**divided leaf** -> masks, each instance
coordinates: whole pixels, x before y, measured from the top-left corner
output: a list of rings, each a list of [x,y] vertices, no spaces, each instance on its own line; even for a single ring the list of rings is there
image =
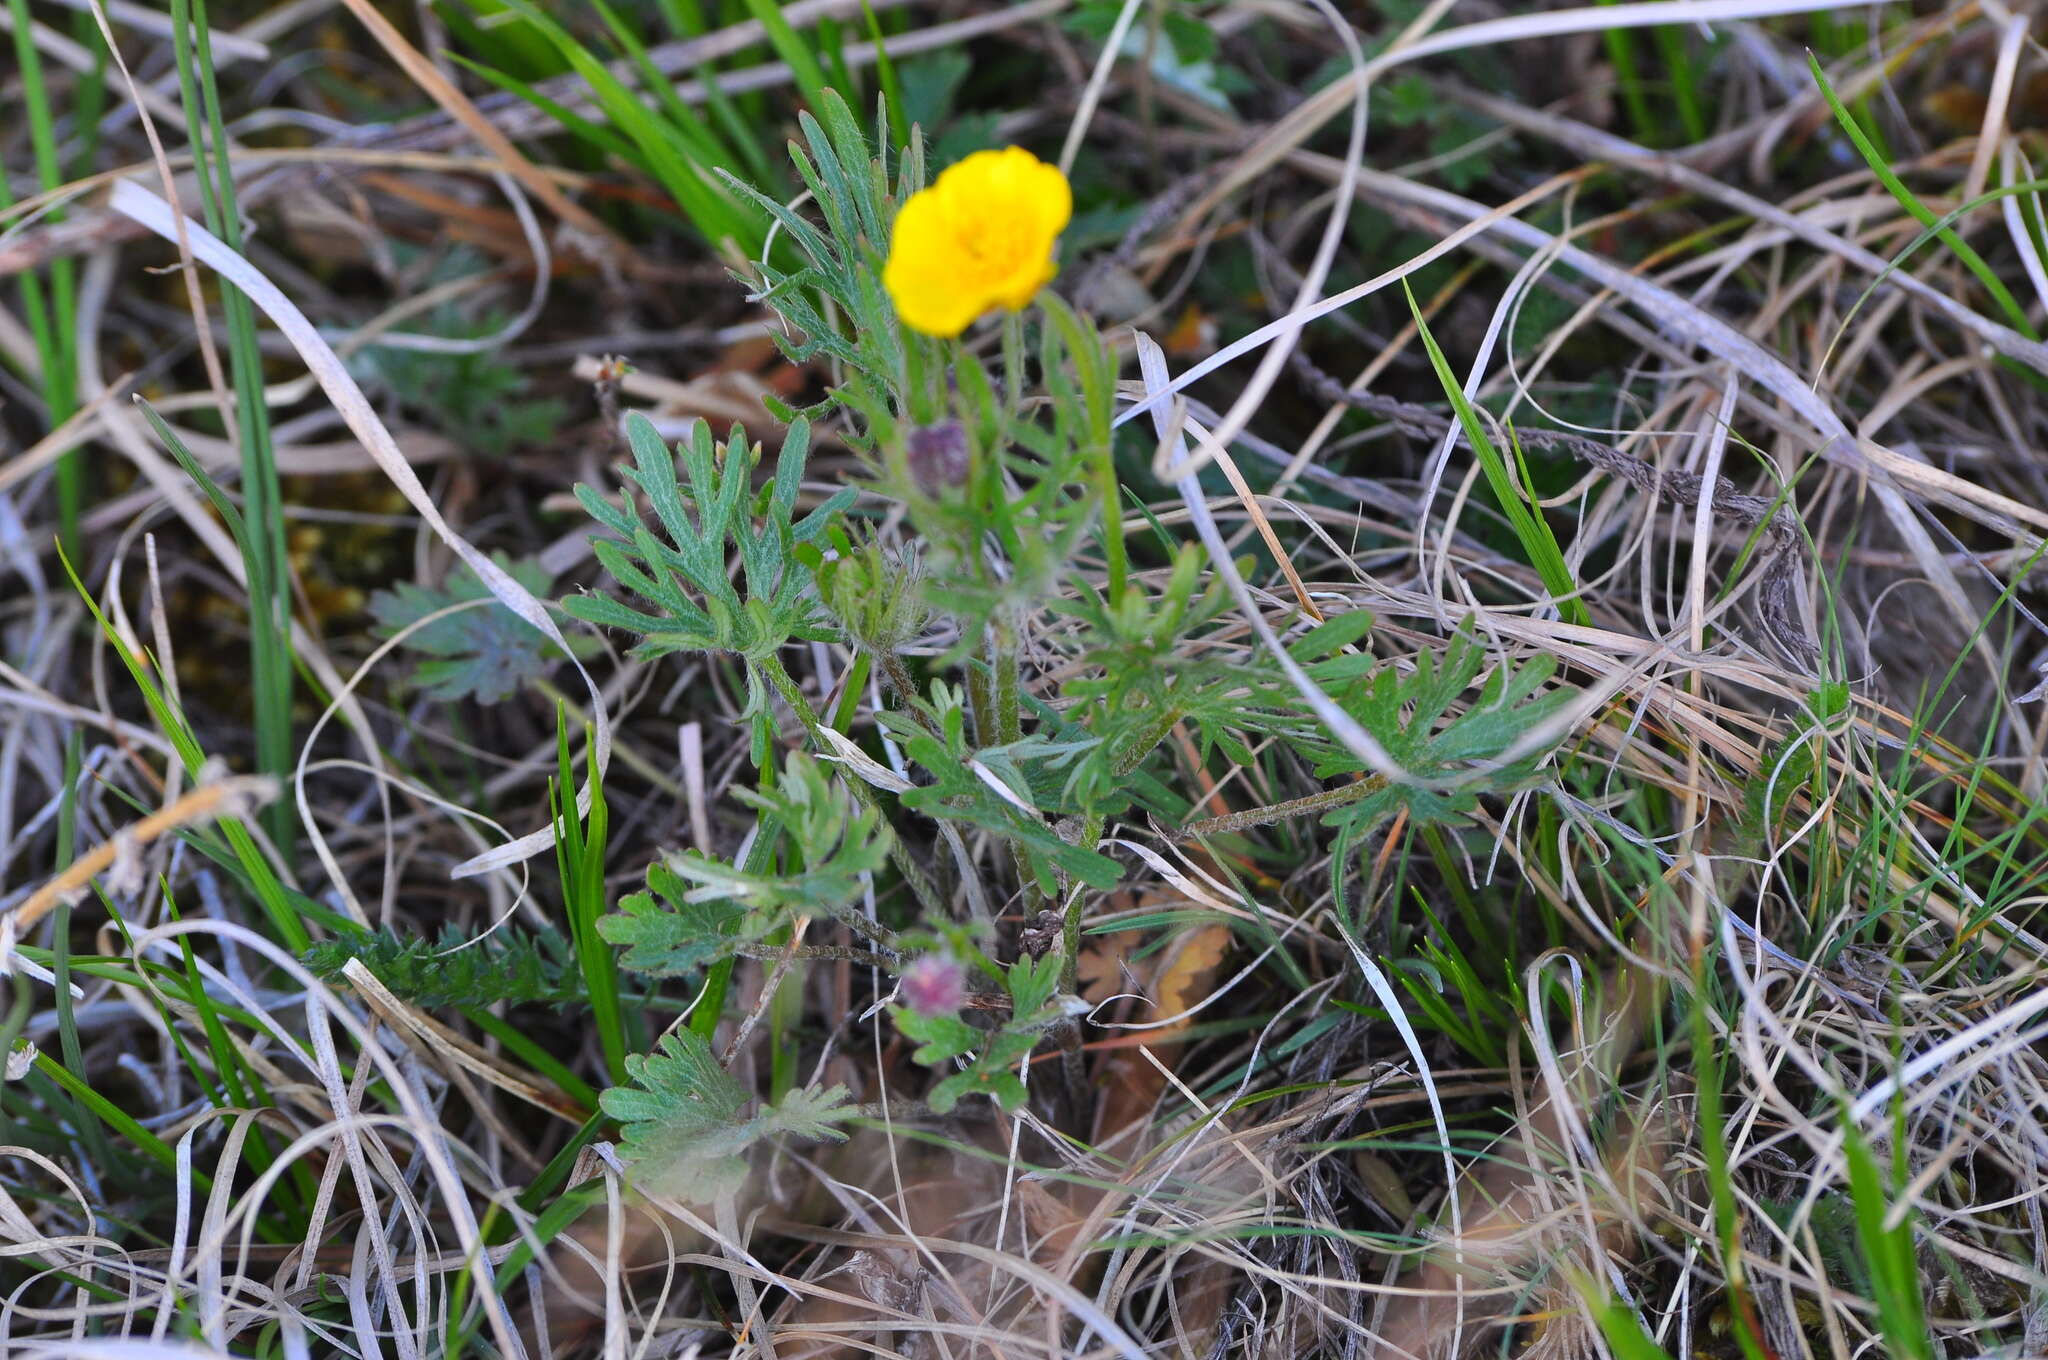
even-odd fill
[[[746,1153],[758,1142],[780,1135],[816,1140],[845,1138],[839,1125],[853,1116],[844,1086],[791,1090],[779,1103],[756,1105],[743,1085],[716,1063],[708,1039],[684,1028],[664,1036],[653,1053],[625,1059],[632,1085],[608,1089],[601,1097],[602,1110],[623,1125],[620,1153],[648,1190],[688,1200],[714,1199],[738,1190],[747,1175]]]
[[[562,603],[569,614],[585,621],[640,635],[632,654],[644,658],[682,651],[718,650],[762,660],[793,640],[830,640],[836,635],[795,548],[819,539],[856,495],[850,488],[840,491],[800,520],[794,516],[796,497],[809,447],[809,424],[799,418],[788,430],[771,481],[756,493],[752,480],[759,452],[736,425],[723,445],[714,443],[708,424],[698,421],[680,448],[687,480],[677,478],[676,458],[650,420],[636,411],[625,422],[634,465],[623,474],[652,511],[659,535],[641,520],[630,503],[622,509],[588,486],[578,485],[576,495],[590,516],[615,536],[594,543],[599,564],[646,607],[636,609],[604,596],[574,595]],[[727,570],[733,555],[742,566],[738,585]]]
[[[1092,742],[1075,747],[1031,738],[1003,747],[972,749],[968,743],[962,695],[940,682],[933,687],[934,701],[925,706],[931,727],[897,711],[878,715],[878,721],[909,759],[932,775],[932,782],[900,792],[902,804],[936,819],[961,823],[1002,835],[1019,847],[1042,889],[1057,892],[1060,874],[1098,888],[1114,887],[1122,874],[1117,862],[1089,848],[1069,843],[1046,819],[1040,805],[1065,783],[1058,766]]]
[[[530,625],[491,599],[491,592],[468,566],[458,566],[438,590],[407,582],[372,595],[369,605],[379,636],[389,638],[443,610],[466,603],[471,606],[423,625],[400,645],[419,657],[409,679],[431,697],[449,701],[472,698],[484,703],[499,702],[546,675],[563,653]],[[543,597],[554,582],[551,574],[535,560],[514,560],[496,553],[492,559],[529,592]],[[581,638],[570,641],[580,656],[595,640]]]
[[[1324,817],[1325,823],[1361,835],[1404,808],[1415,825],[1460,824],[1476,806],[1479,795],[1512,789],[1533,779],[1547,750],[1506,758],[1528,733],[1552,719],[1574,696],[1567,688],[1543,691],[1556,666],[1547,655],[1518,665],[1502,662],[1487,676],[1476,698],[1460,711],[1451,711],[1477,679],[1487,651],[1466,629],[1453,636],[1440,661],[1427,649],[1418,654],[1414,673],[1406,675],[1368,655],[1337,656],[1307,667],[1322,682],[1356,680],[1336,697],[1406,770],[1427,782],[1391,784]],[[1366,767],[1346,749],[1326,743],[1318,742],[1316,773],[1325,779],[1366,772]]]
[[[891,834],[875,809],[860,807],[817,761],[800,752],[791,752],[776,783],[759,790],[734,790],[735,796],[761,811],[760,836],[785,838],[791,852],[787,872],[755,872],[694,850],[668,856],[647,869],[648,890],[622,899],[618,912],[600,919],[597,930],[606,941],[628,947],[621,966],[653,977],[686,974],[761,939],[794,914],[836,914],[862,894],[866,880],[886,865]]]
[[[349,961],[359,959],[395,996],[423,1007],[541,1003],[566,1007],[582,1002],[586,996],[567,935],[555,931],[531,932],[509,924],[476,939],[451,923],[434,938],[403,937],[387,933],[344,936],[315,943],[301,959],[307,968],[323,981],[338,978]]]
[[[744,905],[722,896],[696,896],[671,864],[658,861],[649,865],[646,876],[647,890],[621,899],[617,912],[598,919],[597,930],[603,940],[626,949],[619,966],[654,978],[686,975],[765,935],[771,923],[750,913]]]
[[[980,1030],[955,1015],[924,1015],[900,1005],[890,1008],[899,1030],[922,1045],[913,1053],[913,1061],[934,1066],[973,1054],[966,1068],[947,1076],[929,1093],[928,1102],[936,1113],[947,1114],[966,1094],[986,1094],[1007,1111],[1020,1107],[1028,1093],[1015,1070],[1036,1047],[1047,1028],[1069,1012],[1057,994],[1062,958],[1056,951],[1037,959],[1025,957],[1010,965],[1006,979],[1012,1002],[1010,1021],[992,1030]]]

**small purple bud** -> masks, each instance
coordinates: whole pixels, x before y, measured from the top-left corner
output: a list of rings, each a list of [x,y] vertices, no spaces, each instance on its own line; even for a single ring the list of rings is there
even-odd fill
[[[959,421],[947,420],[934,425],[917,427],[908,436],[906,454],[910,474],[920,488],[930,493],[958,487],[966,482],[969,471],[969,449],[966,431]]]
[[[959,961],[943,955],[924,955],[914,960],[903,970],[899,980],[899,995],[910,1010],[928,1018],[957,1013],[965,1000],[965,970]]]

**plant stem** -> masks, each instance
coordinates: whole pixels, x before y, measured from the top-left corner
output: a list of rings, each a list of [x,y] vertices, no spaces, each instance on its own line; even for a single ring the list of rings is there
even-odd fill
[[[51,293],[47,307],[40,277],[32,271],[22,277],[23,312],[36,346],[38,372],[48,428],[54,430],[76,411],[75,263],[67,258],[51,262],[49,274]],[[59,161],[56,129],[25,0],[8,0],[22,96],[39,187],[51,191],[66,179]],[[78,450],[70,450],[58,460],[56,477],[60,535],[68,553],[80,555],[79,519],[83,500],[83,465]],[[11,207],[14,201],[10,186],[0,183],[0,208]],[[63,220],[64,213],[52,210],[45,220],[52,224]]]
[[[891,970],[898,966],[899,958],[851,947],[831,945],[788,946],[746,945],[734,951],[739,957],[777,962],[785,959],[846,961],[865,966]]]
[[[704,989],[689,1018],[689,1029],[708,1041],[712,1039],[721,1018],[735,963],[734,957],[728,956],[711,964],[707,970]],[[740,869],[743,874],[757,874],[765,871],[776,839],[780,832],[780,823],[771,817],[762,817]]]
[[[777,656],[771,654],[757,663],[778,693],[797,715],[816,749],[827,752],[831,749],[822,734],[822,725],[803,692]],[[889,851],[891,860],[911,887],[921,906],[934,920],[944,917],[944,907],[931,880],[911,856],[900,836],[891,835]],[[873,790],[858,778],[848,778],[846,783],[863,809],[880,811]]]
[[[240,290],[222,280],[219,292],[228,329],[235,411],[228,437],[239,443],[248,534],[244,549],[249,603],[251,679],[257,764],[263,771],[285,780],[293,769],[292,714],[293,671],[289,643],[290,567],[253,304]],[[190,118],[194,169],[208,226],[232,251],[242,250],[241,218],[236,203],[232,161],[214,69],[204,0],[171,0],[181,97]],[[295,837],[294,809],[286,799],[265,809],[266,826],[280,853],[288,855]]]
[[[1021,312],[1005,310],[1002,322],[1002,349],[1004,372],[1004,416],[1006,425],[1015,419],[1021,406],[1024,368],[1023,320]]]
[[[1388,783],[1383,775],[1373,775],[1345,786],[1278,803],[1191,823],[1169,834],[1175,841],[1184,841],[1210,835],[1230,833],[1351,804],[1383,790]]]
[[[997,611],[990,623],[990,666],[992,681],[992,713],[993,741],[984,744],[1008,745],[1021,740],[1021,700],[1020,617],[1006,606]],[[1027,859],[1027,853],[1022,846],[1012,843],[1010,847],[1013,866],[1023,892],[1027,917],[1035,918],[1048,904]]]
[[[1129,775],[1185,715],[1176,707],[1169,707],[1113,762],[1112,769],[1119,776]],[[1072,992],[1076,986],[1079,945],[1085,900],[1079,892],[1071,891],[1063,923],[1063,959],[1061,985],[1063,991]],[[1084,847],[1092,847],[1100,837],[1106,819],[1099,813],[1090,813],[1082,820],[1080,832],[1074,843]]]
[[[847,906],[823,906],[823,912],[858,936],[868,939],[882,951],[882,955],[871,955],[861,961],[870,961],[879,958],[884,966],[894,966],[894,961],[904,952],[899,935],[889,928],[869,919]],[[840,955],[821,955],[821,957],[843,957]]]
[[[994,745],[1005,745],[1021,740],[1021,674],[1019,617],[1006,607],[997,612],[991,622],[991,666],[994,688]]]
[[[914,679],[899,655],[890,649],[874,648],[867,653],[876,658],[886,686],[897,698],[903,710],[934,736],[940,735],[938,727],[924,711],[916,705],[916,691]]]

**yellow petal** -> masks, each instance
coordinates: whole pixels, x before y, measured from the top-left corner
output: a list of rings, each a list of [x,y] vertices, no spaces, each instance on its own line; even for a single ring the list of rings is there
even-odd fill
[[[902,320],[914,330],[947,338],[958,335],[986,308],[982,299],[958,288],[955,252],[941,199],[915,194],[900,210],[894,226],[890,252],[882,279]]]
[[[898,213],[883,281],[903,321],[916,330],[947,337],[956,335],[978,316],[995,307],[1022,309],[1057,272],[1053,254],[1057,237],[1072,218],[1071,189],[1062,173],[1019,147],[973,153],[941,174],[933,185],[912,197]]]

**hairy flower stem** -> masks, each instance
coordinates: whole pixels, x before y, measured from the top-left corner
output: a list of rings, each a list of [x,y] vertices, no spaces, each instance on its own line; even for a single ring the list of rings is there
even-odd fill
[[[996,613],[990,624],[989,642],[993,692],[993,741],[988,744],[1005,745],[1021,740],[1021,676],[1020,617],[1005,607]],[[1033,918],[1048,905],[1021,847],[1013,845],[1011,849],[1013,865],[1023,891],[1027,919]]]
[[[900,937],[891,929],[867,918],[849,906],[839,905],[823,907],[825,913],[859,937],[867,939],[887,956],[882,966],[892,967],[903,952]],[[842,954],[832,954],[819,957],[850,957]],[[871,956],[858,961],[873,962]]]
[[[1118,777],[1130,775],[1170,732],[1184,714],[1178,707],[1168,707],[1118,755],[1111,767]],[[1075,890],[1067,903],[1063,924],[1063,956],[1060,990],[1071,993],[1076,988],[1079,945],[1086,899]],[[1092,849],[1101,835],[1106,820],[1100,813],[1090,813],[1081,821],[1079,833],[1072,843]]]
[[[1116,758],[1111,768],[1119,778],[1131,774],[1143,761],[1170,733],[1185,714],[1184,709],[1171,705],[1162,709],[1151,725],[1143,729]]]
[[[886,686],[897,698],[903,710],[933,735],[940,735],[938,727],[916,703],[917,694],[914,680],[899,654],[888,648],[869,648],[869,654],[875,658]]]
[[[997,613],[991,624],[991,667],[994,679],[995,727],[995,744],[1004,745],[1021,740],[1021,690],[1020,621],[1012,611],[1005,609]]]
[[[986,668],[970,664],[966,667],[965,678],[973,739],[977,746],[995,745],[995,707],[992,679]]]
[[[1175,841],[1184,841],[1210,835],[1225,834],[1320,812],[1354,803],[1383,790],[1388,783],[1384,776],[1373,775],[1347,785],[1279,803],[1191,823],[1169,834]]]
[[[1004,415],[1006,424],[1015,419],[1021,407],[1025,363],[1022,313],[1013,310],[1004,312],[1002,320],[1002,348],[1004,375]]]
[[[761,670],[803,724],[815,749],[822,753],[830,753],[832,748],[822,735],[823,726],[801,688],[776,656],[771,654],[757,662]],[[932,882],[910,854],[901,837],[892,834],[888,851],[890,858],[911,888],[922,909],[934,919],[943,919],[944,907]],[[864,810],[879,810],[873,790],[856,776],[845,782]],[[863,922],[862,932],[873,937],[872,923]]]

